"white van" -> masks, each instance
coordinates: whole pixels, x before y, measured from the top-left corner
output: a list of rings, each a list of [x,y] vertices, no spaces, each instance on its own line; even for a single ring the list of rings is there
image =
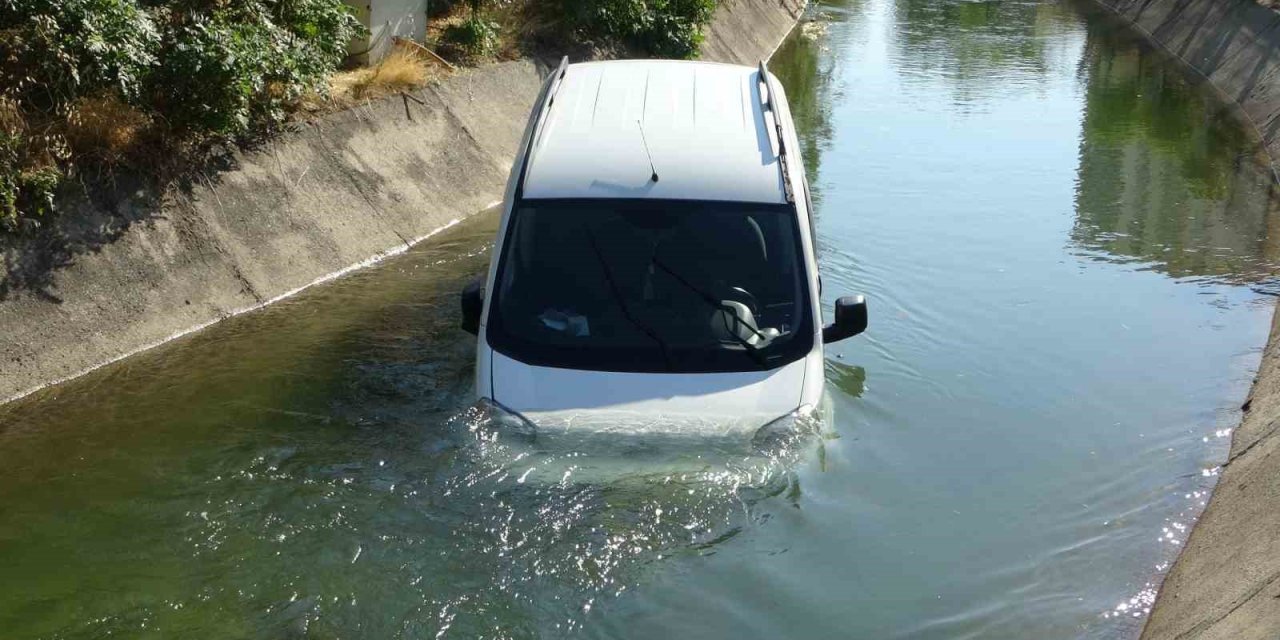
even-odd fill
[[[757,444],[786,431],[818,406],[824,390],[823,345],[859,334],[867,325],[867,307],[861,296],[839,298],[831,325],[821,326],[820,291],[810,198],[794,126],[780,83],[765,68],[685,61],[611,61],[569,65],[566,59],[547,81],[531,115],[508,185],[488,276],[469,285],[462,295],[463,328],[477,335],[476,393],[493,420],[533,439],[572,436],[574,441],[642,431],[663,441],[728,438]]]

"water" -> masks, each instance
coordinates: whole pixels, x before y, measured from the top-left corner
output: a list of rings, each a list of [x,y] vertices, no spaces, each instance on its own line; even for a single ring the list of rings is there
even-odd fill
[[[946,0],[831,0],[772,61],[793,102],[816,200],[827,307],[839,293],[866,293],[874,311],[869,333],[828,350],[828,388],[835,411],[830,437],[799,457],[756,468],[725,467],[664,479],[522,484],[521,464],[501,465],[468,411],[473,341],[457,328],[456,291],[485,264],[496,217],[484,213],[387,262],[0,409],[0,630],[12,638],[169,637],[779,637],[844,638],[1133,637],[1158,582],[1206,498],[1264,343],[1272,307],[1275,205],[1247,138],[1198,88],[1081,5],[1049,2],[957,2]]]

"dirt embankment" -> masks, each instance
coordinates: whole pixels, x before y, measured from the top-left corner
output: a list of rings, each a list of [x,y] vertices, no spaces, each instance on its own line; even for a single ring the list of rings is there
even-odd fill
[[[1240,427],[1234,433],[1231,452],[1212,498],[1164,583],[1143,633],[1144,640],[1280,638],[1280,436],[1280,323],[1273,322],[1272,333]],[[1280,152],[1280,14],[1251,0],[1096,0],[1209,81],[1227,101],[1236,105],[1255,129],[1271,157],[1274,171]]]
[[[253,309],[353,267],[403,249],[422,238],[499,200],[529,111],[541,85],[542,72],[534,62],[522,59],[465,72],[411,94],[416,101],[394,97],[321,118],[253,153],[230,153],[224,164],[159,197],[118,184],[115,193],[72,198],[61,206],[79,210],[36,238],[0,246],[0,403],[77,375],[234,314]],[[708,31],[702,57],[718,61],[752,63],[769,56],[801,16],[804,0],[722,0]]]

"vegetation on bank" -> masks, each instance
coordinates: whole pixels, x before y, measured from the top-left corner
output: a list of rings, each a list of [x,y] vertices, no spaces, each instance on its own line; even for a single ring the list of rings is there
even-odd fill
[[[702,28],[711,18],[715,5],[714,0],[598,0],[591,3],[578,0],[559,0],[559,13],[564,17],[562,28],[571,37],[599,38],[605,45],[620,46],[627,50],[657,57],[688,58],[696,55],[702,40]]]
[[[443,51],[471,60],[543,52],[557,53],[576,45],[585,46],[592,55],[676,58],[695,57],[702,40],[702,30],[709,21],[716,5],[716,0],[465,0],[445,4],[439,43]]]
[[[340,0],[0,0],[0,223],[10,228],[51,214],[58,183],[73,177],[89,177],[123,167],[155,172],[156,158],[196,148],[213,141],[240,140],[273,132],[284,122],[291,108],[304,93],[321,88],[332,71],[344,60],[347,43],[362,29]]]
[[[215,147],[261,140],[279,132],[296,111],[340,108],[369,97],[419,86],[428,80],[432,56],[408,46],[374,67],[339,71],[348,57],[347,44],[364,30],[342,0],[0,0],[0,232],[39,227],[42,219],[54,214],[59,188],[72,180],[91,184],[123,170],[164,181]],[[456,0],[432,4],[428,46],[459,65],[575,47],[579,55],[625,55],[687,57],[695,55],[716,0]]]

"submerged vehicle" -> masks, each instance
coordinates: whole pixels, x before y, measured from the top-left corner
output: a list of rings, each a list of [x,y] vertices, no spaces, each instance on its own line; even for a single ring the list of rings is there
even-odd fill
[[[686,61],[617,61],[568,64],[567,59],[550,75],[532,111],[509,181],[489,272],[462,293],[463,327],[477,336],[476,393],[492,419],[532,440],[563,439],[580,449],[603,443],[644,441],[646,450],[682,442],[740,442],[749,448],[794,429],[818,407],[824,392],[823,345],[862,333],[868,321],[862,296],[838,298],[832,324],[822,327],[812,205],[795,129],[782,88],[766,68]]]

